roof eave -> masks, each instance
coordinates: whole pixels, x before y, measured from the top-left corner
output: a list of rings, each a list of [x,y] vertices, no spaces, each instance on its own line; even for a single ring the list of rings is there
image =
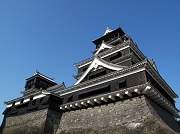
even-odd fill
[[[119,27],[118,28],[100,37],[92,41],[95,45],[99,40],[100,40],[105,37],[110,35],[113,34],[118,31],[121,32],[122,36],[123,35],[125,34],[123,30]]]

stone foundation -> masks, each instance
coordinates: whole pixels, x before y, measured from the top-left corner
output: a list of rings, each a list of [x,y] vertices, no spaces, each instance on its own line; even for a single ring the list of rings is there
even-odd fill
[[[26,113],[26,114],[9,117],[4,118],[2,126],[3,125],[5,126],[3,129],[2,134],[51,134],[56,133],[57,128],[58,128],[61,116],[61,114],[60,113],[53,110],[47,109],[43,109],[45,110],[34,111],[36,112]]]
[[[97,106],[84,109],[66,112],[62,113],[49,109],[40,110],[28,113],[22,115],[18,115],[9,117],[5,117],[2,126],[3,129],[2,134],[19,134],[23,133],[30,134],[175,134],[180,132],[180,128],[177,122],[172,115],[152,101],[145,96],[142,96],[134,98],[105,105]]]
[[[180,132],[179,126],[177,122],[170,113],[169,113],[150,100],[146,96],[143,96],[113,103],[107,105],[103,105],[90,108],[73,111],[63,113],[60,123],[60,125],[57,133],[64,134],[120,134],[172,134]]]

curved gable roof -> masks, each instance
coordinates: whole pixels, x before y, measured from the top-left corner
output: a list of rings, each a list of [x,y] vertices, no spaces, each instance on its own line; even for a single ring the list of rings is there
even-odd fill
[[[125,66],[122,66],[110,63],[105,61],[106,60],[101,59],[96,56],[95,57],[94,59],[88,68],[80,78],[76,81],[74,85],[76,85],[80,83],[87,75],[92,69],[97,69],[99,65],[100,66],[104,66],[103,67],[113,70],[117,70],[115,71],[120,70],[121,70],[125,68]]]
[[[98,49],[94,55],[96,55],[102,50],[106,48],[110,49],[110,48],[114,47],[113,46],[105,44],[105,42],[103,41],[99,49]]]

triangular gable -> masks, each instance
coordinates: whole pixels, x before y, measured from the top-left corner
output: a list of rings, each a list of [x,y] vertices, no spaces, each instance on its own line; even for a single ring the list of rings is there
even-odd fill
[[[103,41],[100,47],[96,52],[94,55],[96,55],[102,50],[106,48],[112,48],[113,46],[105,44],[105,42]]]
[[[74,85],[76,85],[80,83],[87,75],[91,70],[99,68],[98,67],[98,66],[102,66],[109,69],[119,71],[117,70],[121,70],[125,68],[125,66],[122,66],[110,63],[104,60],[99,58],[98,58],[96,55],[94,59],[88,68],[84,73],[76,82]]]
[[[102,35],[105,35],[113,31],[108,27],[107,26],[105,33]]]

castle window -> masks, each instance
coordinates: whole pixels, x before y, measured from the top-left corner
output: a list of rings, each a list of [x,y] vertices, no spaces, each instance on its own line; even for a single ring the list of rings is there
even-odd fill
[[[105,93],[110,92],[110,85],[109,84],[104,86],[103,86],[93,89],[92,90],[88,92],[89,91],[79,94],[79,97],[77,98],[81,99],[93,96]]]
[[[68,102],[71,102],[73,100],[73,96],[71,95],[72,96],[68,97]]]
[[[131,62],[132,60],[132,65],[136,64],[135,63],[132,59]]]
[[[126,80],[122,80],[120,81],[119,82],[119,89],[126,88]]]
[[[93,75],[89,76],[89,80],[92,79],[94,79],[95,78],[106,74],[106,70],[103,71],[98,73],[97,73]]]
[[[40,85],[45,88],[47,87],[47,83],[43,81],[40,81]]]
[[[30,81],[29,81],[27,85],[29,86],[29,85],[33,84],[34,81],[32,80]]]
[[[110,61],[114,60],[122,56],[121,52],[117,52],[116,55],[115,55],[111,57],[110,56]]]

